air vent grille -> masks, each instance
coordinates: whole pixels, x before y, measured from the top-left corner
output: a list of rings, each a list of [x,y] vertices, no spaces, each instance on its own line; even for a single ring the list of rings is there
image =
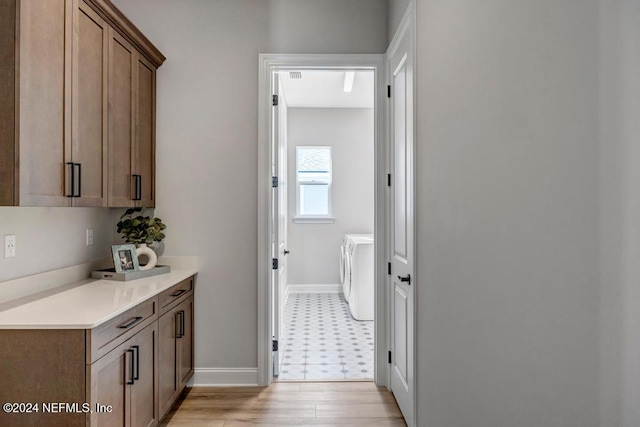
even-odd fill
[[[297,71],[292,71],[288,74],[290,74],[290,79],[301,79],[302,77],[302,76],[301,72]]]

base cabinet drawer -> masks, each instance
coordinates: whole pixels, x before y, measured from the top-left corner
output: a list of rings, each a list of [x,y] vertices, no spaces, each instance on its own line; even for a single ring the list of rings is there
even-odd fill
[[[159,364],[160,368],[159,379],[159,390],[160,420],[169,411],[184,388],[193,375],[194,371],[194,341],[193,337],[194,325],[194,298],[192,293],[183,301],[160,317],[158,322],[159,334]]]

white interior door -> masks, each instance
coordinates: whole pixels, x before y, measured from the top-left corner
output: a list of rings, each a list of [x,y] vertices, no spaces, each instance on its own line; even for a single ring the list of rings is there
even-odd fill
[[[280,258],[279,254],[280,236],[281,234],[279,216],[281,192],[277,185],[272,185],[272,196],[271,213],[270,217],[272,230],[271,241],[271,255],[273,260],[278,263],[278,268],[273,268],[271,282],[271,302],[271,331],[273,340],[279,343],[281,330],[280,329]],[[276,181],[280,170],[279,157],[280,125],[279,111],[279,102],[280,82],[278,73],[273,73],[272,80],[273,105],[271,109],[271,160],[271,175]],[[279,349],[273,351],[272,364],[273,376],[277,377],[279,373],[280,361],[280,353]]]
[[[276,336],[282,346],[281,336],[283,338],[285,295],[287,283],[287,269],[288,263],[287,252],[287,229],[288,207],[287,195],[288,191],[287,166],[287,110],[286,99],[282,90],[278,90],[279,94],[279,99],[277,109],[278,124],[277,145],[277,172],[278,180],[277,195],[278,203],[277,218],[278,224],[277,231],[277,256],[279,260],[279,264],[277,272],[278,302],[278,309],[276,331]],[[282,351],[278,352],[277,363],[280,363]],[[279,365],[273,373],[278,373]],[[278,85],[280,85],[280,80],[278,77]]]
[[[391,82],[390,117],[390,143],[391,197],[390,250],[392,269],[389,292],[391,313],[391,389],[409,426],[413,426],[415,377],[414,366],[414,303],[415,297],[414,268],[414,177],[413,68],[413,62],[411,33],[407,29],[401,37],[400,42],[388,55],[389,74]]]

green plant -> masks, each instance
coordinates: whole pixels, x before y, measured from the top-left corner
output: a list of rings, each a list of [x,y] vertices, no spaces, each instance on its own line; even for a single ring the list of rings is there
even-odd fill
[[[117,224],[117,232],[121,234],[125,241],[129,243],[140,244],[145,243],[150,244],[154,242],[160,242],[167,236],[161,231],[167,228],[160,218],[143,215],[144,207],[126,209],[124,214],[120,217],[120,221]]]

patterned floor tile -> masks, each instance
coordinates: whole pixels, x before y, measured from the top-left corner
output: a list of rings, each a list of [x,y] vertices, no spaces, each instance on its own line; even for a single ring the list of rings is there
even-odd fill
[[[331,364],[329,365],[306,365],[306,372],[305,379],[346,379],[344,369],[342,364]]]
[[[373,371],[373,364],[362,364],[364,365],[356,364],[345,364],[344,367],[345,378],[356,378],[360,379],[369,378],[373,379],[374,376]]]
[[[305,365],[291,365],[287,366],[281,366],[278,378],[280,379],[293,380],[298,380],[305,379]]]
[[[280,379],[348,379],[373,378],[373,321],[357,321],[351,316],[348,305],[340,293],[296,293],[289,296],[284,312],[284,331],[281,341],[281,349],[282,353]]]
[[[342,364],[342,359],[340,356],[340,351],[334,350],[328,350],[326,351],[309,351],[309,355],[306,359],[306,364],[310,365],[315,364]]]

